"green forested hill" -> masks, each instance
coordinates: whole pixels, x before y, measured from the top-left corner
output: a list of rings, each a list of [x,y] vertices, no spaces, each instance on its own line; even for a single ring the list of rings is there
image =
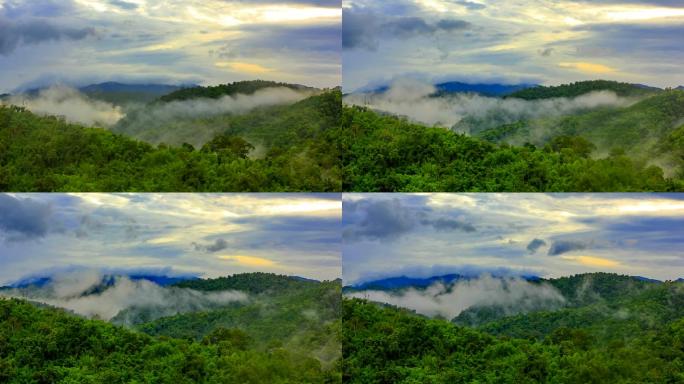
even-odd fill
[[[198,341],[192,341],[162,337],[154,337],[96,320],[86,320],[57,309],[36,307],[24,301],[0,299],[0,383],[130,383],[221,383],[234,382],[259,384],[264,383],[340,383],[339,374],[333,369],[324,369],[317,359],[276,346],[266,349],[254,347],[250,336],[239,330],[220,328]]]
[[[495,142],[504,142],[518,144],[528,142],[538,145],[542,145],[561,135],[582,136],[594,144],[599,152],[622,151],[628,153],[633,158],[653,161],[675,168],[674,173],[682,177],[684,170],[684,148],[678,140],[677,130],[684,121],[684,91],[668,90],[656,94],[628,107],[618,108],[603,108],[564,117],[519,122],[477,132],[476,136]]]
[[[594,191],[666,191],[682,189],[682,182],[665,178],[662,169],[639,159],[634,159],[621,152],[615,152],[601,159],[589,158],[591,143],[587,143],[581,137],[565,136],[541,148],[531,145],[520,146],[498,145],[441,128],[421,126],[393,116],[381,115],[361,107],[344,107],[342,115],[342,135],[340,139],[344,175],[343,190],[348,191],[399,191],[403,192],[428,191],[508,191],[512,192],[541,191],[589,192]]]
[[[92,383],[219,383],[234,382],[257,383],[339,383],[341,379],[341,281],[319,282],[265,273],[251,273],[210,280],[195,280],[178,286],[203,291],[241,290],[248,293],[249,300],[144,322],[154,308],[128,307],[109,322],[84,319],[62,310],[13,299],[0,299],[0,382],[19,383]],[[125,322],[131,329],[112,325]]]
[[[181,117],[170,120],[158,119],[154,110],[158,108],[158,104],[152,104],[140,109],[132,110],[111,129],[115,132],[154,144],[180,145],[187,143],[200,147],[218,134],[228,134],[242,137],[264,152],[272,147],[289,148],[309,140],[319,140],[324,133],[339,126],[341,110],[341,92],[329,91],[317,95],[311,96],[293,104],[258,107],[246,113],[234,114],[228,113],[195,117]]]
[[[339,335],[341,324],[340,314],[341,286],[340,281],[324,282],[295,281],[287,287],[282,286],[277,276],[272,278],[273,284],[266,285],[269,289],[249,292],[253,292],[248,303],[231,305],[210,311],[186,313],[138,324],[138,329],[151,335],[165,336],[177,338],[199,340],[220,328],[240,329],[250,336],[256,346],[263,348],[283,346],[288,350],[317,357],[327,368],[340,363],[341,353]],[[215,280],[207,286],[208,290],[240,289],[244,284],[225,284],[223,288],[219,288],[214,284]],[[251,275],[243,276],[254,281],[263,281],[263,277]],[[197,290],[199,286],[195,284],[192,288]]]
[[[280,120],[276,119],[262,125],[260,132],[264,136],[274,133],[268,146],[258,158],[250,158],[249,154],[254,145],[232,132],[220,133],[200,148],[196,149],[189,145],[170,147],[166,145],[155,146],[101,129],[82,127],[54,117],[39,117],[21,108],[10,106],[0,106],[0,191],[99,191],[106,192],[171,191],[175,192],[192,191],[340,191],[341,185],[337,139],[339,132],[338,117],[341,109],[339,91],[331,91],[301,102],[310,113],[298,112],[291,116],[285,113]]]
[[[607,383],[684,383],[684,293],[681,283],[630,283],[637,279],[605,274],[580,276],[556,281],[558,286],[577,297],[580,290],[592,297],[591,304],[583,305],[573,301],[570,307],[554,311],[541,311],[501,318],[475,328],[459,326],[444,320],[429,320],[406,310],[377,305],[356,299],[343,301],[343,348],[345,361],[344,376],[346,382],[355,383]],[[590,278],[596,278],[596,286],[586,284]],[[627,292],[617,293],[627,286]]]
[[[620,82],[603,80],[594,80],[592,81],[582,81],[556,86],[540,86],[519,90],[506,96],[508,98],[517,98],[529,100],[564,97],[574,97],[596,91],[611,91],[615,93],[619,96],[641,96],[653,94],[660,90],[655,88]]]
[[[260,272],[244,273],[212,279],[199,279],[187,280],[176,283],[174,286],[182,288],[189,288],[194,290],[203,291],[238,290],[254,294],[271,293],[281,294],[291,290],[304,289],[311,287],[318,286],[319,282],[291,276]]]
[[[200,86],[185,88],[175,91],[161,97],[160,100],[166,102],[191,99],[196,98],[220,98],[218,97],[240,94],[252,94],[261,89],[267,88],[282,87],[299,90],[304,89],[308,89],[312,90],[313,88],[300,85],[279,82],[260,80],[250,80],[248,81],[240,81],[231,83],[205,87]]]

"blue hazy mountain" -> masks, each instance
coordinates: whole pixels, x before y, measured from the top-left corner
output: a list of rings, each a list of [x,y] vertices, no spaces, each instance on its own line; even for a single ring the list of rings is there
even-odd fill
[[[93,84],[77,88],[82,92],[89,93],[127,92],[146,93],[155,94],[159,96],[167,94],[183,88],[184,86],[161,84],[130,84],[115,82],[105,82],[103,83]]]
[[[113,285],[117,277],[126,277],[134,281],[145,280],[149,281],[161,286],[167,286],[190,280],[196,280],[200,278],[192,275],[170,276],[161,274],[139,273],[132,273],[128,274],[124,273],[118,273],[114,274],[106,274],[102,276],[102,280],[99,286],[108,287]],[[31,287],[40,288],[50,285],[55,280],[53,276],[42,276],[28,277],[17,281],[4,288],[27,288]]]
[[[459,93],[475,93],[485,96],[498,97],[502,97],[521,90],[537,87],[539,85],[533,84],[513,84],[513,85],[497,83],[469,83],[454,81],[434,84],[437,91],[433,96],[441,96]],[[368,91],[370,93],[382,93],[386,92],[390,89],[390,85],[384,85]]]
[[[473,84],[453,81],[455,82],[447,82],[435,84],[435,86],[438,90],[438,94],[445,95],[443,94],[460,93],[475,93],[487,96],[503,96],[525,89],[537,86],[536,84],[515,84],[511,85],[494,83],[489,84],[485,83],[477,83]]]
[[[425,278],[421,278],[409,277],[404,275],[395,277],[390,277],[361,283],[346,287],[346,289],[359,290],[394,290],[407,288],[411,287],[416,288],[426,288],[433,284],[437,283],[450,284],[460,280],[466,280],[479,278],[480,274],[464,274],[454,273],[443,275],[433,276]],[[540,279],[538,276],[530,275],[524,275],[520,278],[530,281],[536,281]],[[494,277],[503,277],[502,275],[493,274]]]

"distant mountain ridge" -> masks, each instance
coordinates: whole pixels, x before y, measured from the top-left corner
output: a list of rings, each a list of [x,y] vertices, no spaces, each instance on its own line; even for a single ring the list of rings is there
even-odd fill
[[[366,282],[343,287],[347,290],[394,290],[408,288],[426,288],[435,283],[451,284],[460,280],[469,280],[479,278],[482,274],[469,274],[453,273],[451,274],[439,275],[423,278],[409,277],[405,275],[385,278]],[[532,275],[520,275],[519,277],[529,281],[539,281],[540,277]],[[512,277],[513,275],[492,274],[494,278]]]
[[[446,82],[434,84],[438,91],[437,96],[454,93],[475,93],[486,96],[505,96],[512,93],[537,86],[536,84],[510,84],[488,83],[467,83],[453,81],[455,82]]]
[[[460,93],[472,93],[479,94],[483,96],[500,97],[508,95],[515,92],[539,86],[535,84],[525,84],[527,83],[517,84],[487,83],[469,83],[457,81],[448,81],[433,84],[437,91],[432,96],[436,97]],[[391,87],[389,84],[378,87],[362,93],[375,93],[380,94],[388,91]]]
[[[199,279],[199,277],[190,275],[178,276],[172,276],[161,274],[137,273],[114,273],[110,274],[103,274],[100,285],[106,287],[113,285],[118,277],[125,277],[135,281],[145,280],[161,286],[167,286],[177,284],[184,281],[190,281]],[[6,289],[11,288],[16,289],[31,288],[29,287],[41,288],[45,287],[55,282],[55,276],[38,276],[21,279],[4,287],[0,287],[0,289]]]

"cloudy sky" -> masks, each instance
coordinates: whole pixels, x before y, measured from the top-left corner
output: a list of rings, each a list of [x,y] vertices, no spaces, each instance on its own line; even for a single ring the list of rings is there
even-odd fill
[[[44,272],[76,268],[137,271],[165,271],[170,274],[193,274],[205,277],[214,277],[244,272],[263,271],[321,279],[340,278],[340,226],[341,204],[339,195],[277,194],[224,194],[218,195],[188,194],[0,194],[0,286],[25,277],[40,275]]]
[[[343,277],[346,285],[376,278],[405,275],[413,277],[424,277],[459,272],[486,272],[518,274],[533,274],[544,277],[556,277],[579,273],[599,271],[621,273],[665,280],[684,277],[684,195],[630,194],[345,194],[343,205]]]
[[[343,86],[346,92],[370,85],[384,84],[395,78],[409,75],[437,81],[451,80],[516,83],[530,82],[552,85],[574,81],[600,78],[648,84],[661,87],[684,85],[684,73],[681,68],[684,57],[684,2],[680,0],[351,0],[343,0]]]
[[[322,87],[340,85],[341,13],[340,0],[0,0],[0,92],[6,92],[25,85],[42,85],[56,81],[82,84],[106,81],[189,83],[212,84],[258,78],[300,83]]]

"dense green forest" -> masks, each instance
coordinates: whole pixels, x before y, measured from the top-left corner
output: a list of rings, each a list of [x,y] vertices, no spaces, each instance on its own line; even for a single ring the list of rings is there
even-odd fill
[[[616,95],[625,97],[649,95],[655,93],[659,89],[650,87],[613,81],[601,80],[594,80],[592,81],[580,81],[568,84],[564,84],[557,86],[538,86],[515,91],[505,96],[508,98],[516,98],[529,100],[564,97],[574,97],[596,91],[613,91]]]
[[[250,81],[240,81],[228,84],[223,84],[215,86],[202,87],[204,86],[189,87],[177,90],[160,97],[161,101],[166,102],[192,99],[197,98],[210,98],[215,99],[225,96],[241,94],[251,95],[260,89],[282,87],[297,90],[302,90],[306,89],[313,90],[313,88],[300,85],[279,82],[260,80],[252,80]]]
[[[193,289],[220,290],[254,286],[249,302],[241,309],[234,306],[161,319],[151,323],[141,323],[133,328],[126,328],[102,321],[84,319],[62,310],[15,299],[0,299],[0,382],[17,383],[223,383],[341,383],[341,355],[340,282],[316,282],[269,274],[245,274],[225,279],[193,282]]]
[[[561,135],[542,147],[529,144],[518,146],[493,143],[438,127],[428,127],[392,116],[379,114],[363,107],[345,105],[342,112],[342,137],[340,141],[343,165],[343,190],[375,192],[384,191],[411,192],[423,191],[522,192],[547,191],[551,192],[632,191],[670,191],[682,189],[682,181],[665,177],[662,169],[639,159],[634,159],[622,151],[615,151],[602,158],[595,159],[590,156],[594,145],[581,136]]]
[[[471,132],[476,136],[497,143],[507,143],[521,145],[527,142],[542,146],[560,135],[582,136],[596,146],[594,153],[625,152],[635,159],[652,160],[671,171],[675,177],[684,178],[684,147],[677,138],[684,121],[684,91],[676,90],[669,90],[660,92],[627,107],[601,108],[564,117],[515,122],[482,131]]]
[[[218,134],[240,136],[259,149],[253,156],[259,156],[271,148],[288,148],[299,145],[307,141],[321,140],[323,133],[339,125],[340,107],[332,104],[341,100],[333,98],[338,92],[329,91],[323,96],[313,96],[292,104],[273,105],[257,107],[246,112],[236,113],[222,113],[214,115],[188,116],[179,115],[172,118],[159,118],[170,112],[163,109],[164,102],[148,104],[141,108],[129,110],[124,118],[110,129],[114,132],[153,144],[182,145],[186,143],[200,147]],[[212,97],[215,93],[206,91],[212,88],[200,88],[202,91],[195,91],[198,102]],[[173,93],[166,97],[176,97]]]
[[[495,111],[480,117],[465,115],[452,131],[435,127],[428,127],[397,117],[356,106],[344,107],[342,116],[343,189],[354,191],[467,191],[478,192],[495,191],[524,192],[679,191],[684,190],[684,148],[682,138],[684,115],[684,90],[667,90],[611,81],[595,80],[550,87],[540,86],[517,91],[504,97],[508,99],[519,99],[521,109],[528,100],[572,98],[596,91],[609,91],[622,98],[616,106],[586,107],[565,115],[504,123],[505,119]]]
[[[545,281],[558,289],[568,300],[567,307],[552,311],[536,311],[510,316],[501,313],[489,316],[494,308],[476,308],[460,315],[451,322],[441,319],[429,319],[405,309],[380,305],[357,299],[343,299],[343,328],[344,380],[351,383],[662,383],[684,383],[684,285],[680,282],[654,282],[632,277],[609,274],[586,274]]]
[[[22,108],[13,106],[0,106],[0,191],[104,191],[113,192],[172,191],[176,192],[191,191],[341,191],[340,156],[336,139],[339,135],[339,117],[341,113],[341,94],[339,90],[331,90],[302,101],[294,115],[284,112],[277,118],[262,115],[264,122],[254,136],[261,139],[262,152],[258,157],[251,156],[254,145],[241,134],[251,125],[245,120],[238,130],[219,133],[198,149],[188,144],[169,146],[165,144],[153,145],[102,129],[85,127],[67,123],[58,117],[39,117]]]

